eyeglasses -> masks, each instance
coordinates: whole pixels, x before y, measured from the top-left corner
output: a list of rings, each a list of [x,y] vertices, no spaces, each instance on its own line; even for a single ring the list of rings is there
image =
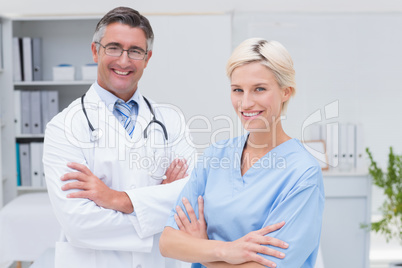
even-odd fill
[[[137,60],[144,60],[148,52],[146,52],[143,50],[139,48],[131,48],[126,50],[121,47],[121,46],[113,44],[111,44],[104,46],[100,43],[98,41],[94,43],[98,44],[104,48],[105,50],[106,55],[114,57],[119,57],[124,53],[122,52],[127,51],[128,56],[130,59]]]

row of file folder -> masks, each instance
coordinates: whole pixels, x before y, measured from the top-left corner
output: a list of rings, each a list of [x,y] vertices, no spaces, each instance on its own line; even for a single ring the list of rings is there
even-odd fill
[[[322,140],[325,144],[325,151],[329,167],[333,170],[342,171],[366,171],[367,167],[364,141],[363,124],[344,123],[340,123],[325,124],[314,124],[305,128],[303,140]]]
[[[15,132],[17,136],[23,134],[43,134],[47,123],[59,112],[58,91],[19,90],[14,90],[14,96]]]
[[[39,187],[45,187],[45,181],[42,161],[43,149],[43,142],[32,142],[28,143],[16,143],[17,169],[17,186]]]
[[[41,38],[37,37],[33,38],[29,37],[13,37],[13,69],[14,81],[42,81],[42,70],[41,47]]]

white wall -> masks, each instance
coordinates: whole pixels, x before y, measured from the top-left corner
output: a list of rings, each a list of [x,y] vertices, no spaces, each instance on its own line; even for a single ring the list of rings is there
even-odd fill
[[[102,14],[114,7],[120,5],[130,6],[143,12],[150,13],[170,13],[193,12],[218,12],[241,11],[275,11],[298,12],[391,12],[402,11],[402,2],[398,0],[386,0],[382,1],[374,0],[328,0],[324,1],[320,0],[284,0],[280,1],[274,0],[213,0],[197,1],[179,0],[161,1],[139,0],[135,1],[131,0],[84,0],[57,1],[51,0],[15,0],[11,1],[5,0],[0,0],[0,14],[10,13],[19,14],[39,14],[58,13],[63,14],[70,13],[74,14],[79,13],[98,13]]]

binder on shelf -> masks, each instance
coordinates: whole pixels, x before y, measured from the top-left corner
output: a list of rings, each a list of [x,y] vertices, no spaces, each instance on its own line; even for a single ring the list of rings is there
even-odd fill
[[[46,183],[44,169],[42,158],[43,159],[44,144],[45,143],[41,142],[40,151],[40,157],[39,159],[41,179],[41,185],[42,187],[46,187]]]
[[[31,107],[31,95],[29,91],[21,91],[21,123],[22,121],[21,129],[21,133],[24,134],[31,134],[31,121],[30,123],[31,118],[30,114],[31,110],[30,105]]]
[[[22,132],[21,129],[22,125],[21,116],[21,91],[19,90],[15,90],[13,91],[14,97],[14,119],[15,131],[15,135],[19,136]]]
[[[43,129],[42,127],[41,112],[41,92],[39,91],[31,91],[30,94],[31,94],[30,101],[30,112],[31,132],[33,134],[41,134]]]
[[[28,145],[30,145],[30,164],[31,182],[31,186],[34,187],[42,187],[43,185],[42,180],[43,180],[42,176],[43,172],[42,161],[42,153],[43,149],[40,147],[44,147],[42,142],[32,142]]]
[[[355,168],[355,125],[353,124],[347,124],[347,166],[349,170]]]
[[[49,96],[48,91],[41,91],[41,107],[42,125],[42,130],[43,134],[45,131],[46,125],[50,120],[49,115],[49,111],[48,94]]]
[[[22,60],[21,56],[20,42],[20,38],[16,37],[13,37],[13,80],[19,82],[17,81],[22,81],[23,77],[22,76],[22,71],[21,60]]]
[[[33,67],[32,65],[33,77],[33,81],[40,81],[43,79],[42,76],[42,59],[41,42],[41,38],[32,38],[32,61]]]
[[[328,154],[328,162],[330,166],[330,167],[334,168],[338,167],[339,163],[339,138],[338,140],[339,134],[338,130],[339,128],[338,123],[330,123],[332,124],[327,124],[327,142],[326,146]]]
[[[20,144],[18,143],[16,143],[16,160],[17,182],[17,186],[21,186],[21,178],[20,161]]]
[[[21,186],[31,186],[31,174],[30,151],[30,147],[29,143],[22,143],[19,145],[20,159],[20,168],[21,182]]]
[[[51,119],[56,115],[58,114],[59,110],[58,92],[59,91],[49,91],[48,94],[49,112],[49,118]]]
[[[364,142],[364,138],[363,125],[361,124],[357,124],[356,127],[355,132],[356,156],[356,162],[355,166],[357,171],[367,170],[367,167],[365,159],[366,159],[366,155]]]
[[[23,67],[24,81],[31,81],[33,80],[32,73],[33,75],[32,68],[32,39],[29,37],[24,37],[22,38],[23,42]]]
[[[348,149],[348,145],[347,140],[348,142],[347,132],[348,134],[347,124],[341,123],[339,126],[339,166],[340,170],[348,170],[348,163],[347,159]]]
[[[58,91],[41,91],[41,103],[42,111],[41,109],[42,119],[42,129],[43,133],[44,133],[46,126],[47,123],[59,112]]]

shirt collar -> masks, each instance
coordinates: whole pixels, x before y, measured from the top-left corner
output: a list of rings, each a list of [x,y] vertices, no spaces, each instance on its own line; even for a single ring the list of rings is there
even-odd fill
[[[113,113],[115,101],[119,99],[119,98],[110,92],[100,86],[96,81],[93,86],[96,92],[99,96],[100,98],[105,104],[109,111],[111,111]],[[138,87],[137,89],[133,95],[127,102],[127,103],[131,101],[132,100],[139,105],[139,92]]]

